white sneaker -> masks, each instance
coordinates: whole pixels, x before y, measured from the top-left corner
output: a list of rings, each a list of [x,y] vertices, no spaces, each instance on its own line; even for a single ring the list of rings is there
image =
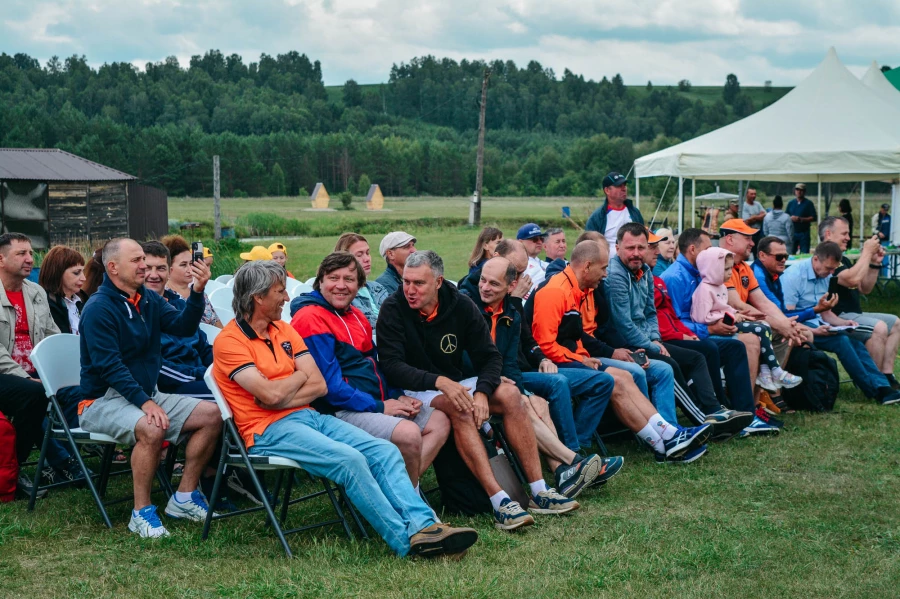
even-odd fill
[[[131,532],[136,533],[143,538],[156,538],[169,536],[169,532],[162,524],[156,510],[156,506],[150,505],[139,510],[136,517],[133,511],[128,527]]]
[[[803,381],[802,377],[793,374],[782,369],[779,373],[773,377],[775,383],[784,388],[790,389],[802,384]]]
[[[165,509],[165,514],[170,517],[177,519],[184,519],[199,522],[204,522],[206,518],[209,508],[206,499],[198,489],[191,493],[190,500],[185,502],[181,502],[177,501],[174,494],[170,499]],[[219,515],[214,513],[215,516]]]
[[[760,372],[756,381],[757,385],[768,391],[776,391],[780,388],[773,378],[770,371],[765,373]]]

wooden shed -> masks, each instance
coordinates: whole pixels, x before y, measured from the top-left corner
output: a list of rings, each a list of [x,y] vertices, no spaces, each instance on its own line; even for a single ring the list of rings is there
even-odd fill
[[[368,210],[383,210],[384,198],[382,193],[378,184],[372,184],[368,192],[366,199],[366,205]]]
[[[0,215],[3,232],[15,231],[30,235],[34,249],[44,249],[56,244],[88,243],[94,247],[114,237],[130,237],[140,240],[167,233],[167,198],[165,192],[137,184],[135,177],[58,149],[20,149],[0,148]]]
[[[312,208],[317,209],[327,209],[330,199],[329,195],[323,183],[319,182],[316,185],[310,197]]]

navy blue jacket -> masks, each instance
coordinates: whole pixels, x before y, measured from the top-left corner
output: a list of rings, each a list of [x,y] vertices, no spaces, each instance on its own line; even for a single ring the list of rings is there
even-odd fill
[[[102,284],[85,305],[80,323],[81,385],[85,398],[101,398],[111,387],[139,408],[150,399],[156,387],[161,367],[161,333],[191,337],[197,330],[204,312],[204,295],[193,290],[183,310],[179,310],[157,294],[142,287],[137,290],[141,297],[137,308],[129,302],[127,294],[118,289],[105,274]]]
[[[385,271],[377,277],[376,281],[386,289],[390,296],[403,287],[402,277],[398,271],[391,264],[387,264]]]
[[[495,344],[503,359],[501,375],[514,381],[521,392],[524,392],[522,373],[519,364],[520,337],[523,320],[519,310],[514,307],[508,294],[503,301],[502,308],[503,312],[499,317],[497,322]],[[463,290],[464,294],[469,296],[481,313],[489,330],[491,326],[492,315],[486,311],[486,306],[482,301],[479,294],[472,296]]]
[[[193,336],[186,337],[173,335],[165,333],[161,334],[161,348],[162,364],[158,380],[158,388],[164,392],[172,392],[185,383],[203,379],[206,369],[213,363],[213,350],[204,332],[199,327]],[[180,295],[173,291],[166,289],[163,296],[171,305],[181,311],[185,308],[186,302]]]
[[[604,200],[603,204],[595,210],[588,220],[585,226],[585,230],[590,231],[597,231],[605,236],[608,213],[608,201]],[[638,208],[633,204],[631,200],[626,199],[624,203],[632,222],[644,224],[644,220],[642,215]]]
[[[787,310],[785,306],[781,278],[773,278],[763,266],[760,261],[756,260],[752,265],[752,269],[761,289],[766,297],[776,305],[789,318],[796,315],[798,322],[803,322],[814,319],[817,316],[812,306],[804,309]]]

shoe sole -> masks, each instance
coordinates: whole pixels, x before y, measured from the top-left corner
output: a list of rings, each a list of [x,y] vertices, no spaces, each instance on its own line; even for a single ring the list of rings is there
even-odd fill
[[[669,452],[666,452],[666,458],[671,459],[681,457],[683,454],[704,444],[708,441],[712,431],[712,425],[706,425],[706,429],[689,440],[678,445]]]
[[[791,389],[796,387],[802,384],[803,382],[802,378],[797,382],[793,384],[788,384],[779,380],[778,384],[782,388],[787,389]]]
[[[708,449],[705,449],[704,451],[696,453],[698,454],[686,459],[678,460],[671,461],[670,463],[675,464],[686,464],[694,462],[702,457],[707,453]]]
[[[881,402],[881,405],[891,405],[895,404],[900,403],[900,397],[897,398]]]
[[[561,506],[561,509],[548,509],[536,507],[534,508],[529,507],[528,512],[532,514],[541,515],[561,515],[573,512],[580,508],[580,504],[574,501],[572,505],[567,507]]]
[[[751,431],[745,431],[740,434],[740,438],[746,438],[758,436],[776,436],[780,433],[780,429],[776,428],[770,429],[754,429]]]
[[[775,383],[771,386],[767,386],[757,378],[756,385],[767,391],[774,392],[778,391],[780,388],[778,383]]]
[[[455,529],[444,534],[433,538],[429,538],[410,547],[410,555],[425,557],[431,556],[463,554],[478,540],[478,532],[472,529]]]
[[[230,475],[226,481],[227,488],[260,507],[264,505],[262,501],[260,500],[251,492],[241,484],[237,483],[232,483],[232,478]]]
[[[736,416],[728,420],[720,422],[706,422],[706,424],[710,424],[712,428],[712,432],[710,436],[711,440],[716,441],[725,441],[732,438],[739,433],[753,421],[753,414],[749,414]]]
[[[604,471],[599,473],[595,485],[601,485],[606,484],[609,480],[619,473],[624,465],[624,458],[620,458],[620,460],[613,462],[614,466],[608,466]]]
[[[600,469],[600,465],[602,461],[599,456],[595,456],[595,458],[590,460],[582,469],[576,481],[568,487],[568,492],[564,492],[560,489],[560,493],[570,499],[574,499],[586,488],[596,481]]]
[[[762,409],[764,410],[763,411],[772,416],[776,416],[780,414],[782,412],[777,407],[771,408],[765,405],[763,405]]]
[[[510,524],[503,524],[495,521],[494,524],[495,528],[505,531],[511,531],[516,530],[523,527],[532,526],[534,523],[534,519],[529,516],[526,518],[522,518],[522,520],[516,523]]]
[[[170,533],[166,530],[161,534],[156,536],[143,535],[136,529],[130,521],[127,529],[131,532],[140,536],[140,538],[160,538],[169,536]]]

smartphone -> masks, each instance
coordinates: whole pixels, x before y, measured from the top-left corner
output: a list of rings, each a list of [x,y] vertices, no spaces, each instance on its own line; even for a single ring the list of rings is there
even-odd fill
[[[727,313],[725,313],[722,320],[724,324],[728,325],[729,326],[733,326],[735,323],[735,319],[731,314]]]
[[[828,295],[837,294],[839,285],[837,276],[832,276],[829,282]],[[831,300],[830,296],[828,299]]]
[[[198,261],[202,262],[204,258],[203,255],[203,246],[202,242],[192,242],[191,245],[192,256],[191,261],[193,262]]]
[[[635,351],[630,353],[635,363],[640,366],[644,366],[648,360],[646,353],[643,351]]]

